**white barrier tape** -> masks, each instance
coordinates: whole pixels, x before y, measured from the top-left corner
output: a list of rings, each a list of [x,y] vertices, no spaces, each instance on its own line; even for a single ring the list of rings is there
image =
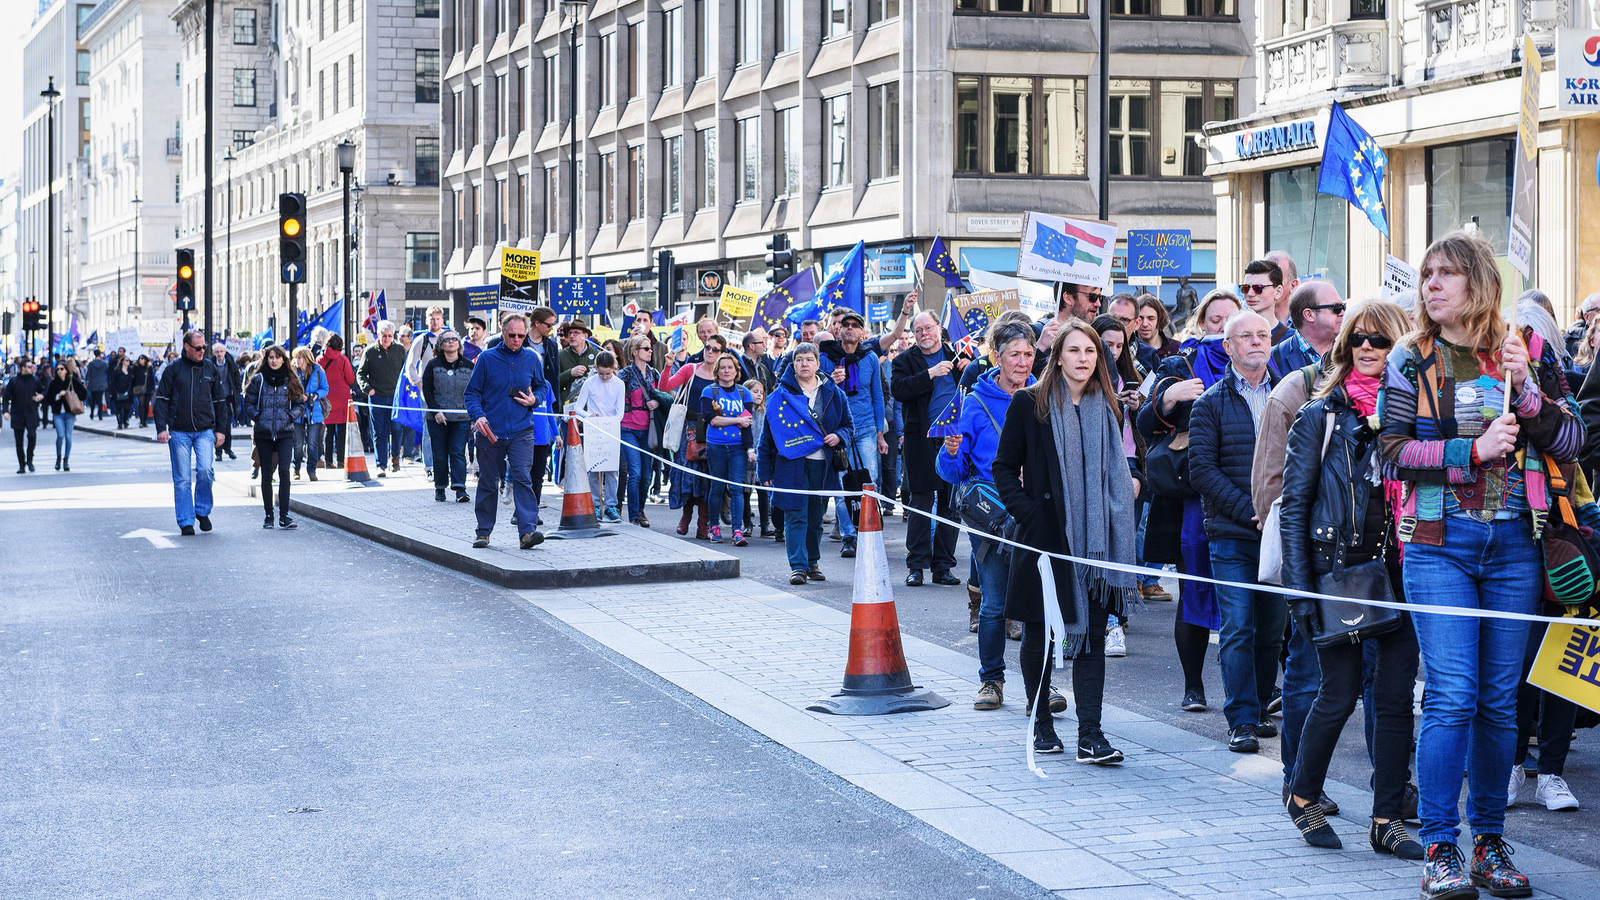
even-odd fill
[[[945,518],[934,513],[915,510],[918,515],[999,544],[1076,564],[1142,576],[1175,578],[1179,580],[1278,594],[1286,597],[1351,602],[1359,605],[1433,614],[1554,624],[1570,624],[1591,620],[1572,617],[1556,617],[1503,611],[1343,597],[1256,583],[1244,583],[1179,572],[1084,558],[1042,550],[1013,540],[979,531],[962,522]],[[835,499],[871,495],[881,502],[905,506],[895,500],[875,491],[847,491],[811,490],[732,482],[684,465],[635,446],[637,452],[695,476],[739,488]],[[532,414],[565,419],[582,417],[568,414],[534,410]],[[459,410],[422,408],[421,412],[466,412]],[[373,405],[352,400],[355,405]]]

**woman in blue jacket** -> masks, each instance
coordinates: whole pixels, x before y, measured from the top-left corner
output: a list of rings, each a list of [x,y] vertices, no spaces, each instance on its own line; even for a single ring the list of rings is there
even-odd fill
[[[958,486],[974,479],[993,482],[991,467],[999,441],[1000,428],[1014,393],[1033,384],[1034,336],[1027,325],[1003,325],[991,337],[997,361],[975,383],[960,412],[960,434],[945,437],[943,451],[935,457],[936,470],[942,479]],[[1005,589],[1009,571],[1010,552],[1001,545],[969,534],[972,557],[978,565],[981,597],[978,619],[979,676],[981,684],[974,702],[975,710],[992,710],[1002,706],[1005,669]]]
[[[293,476],[299,480],[302,461],[304,461],[309,480],[316,481],[324,420],[322,403],[329,398],[329,384],[325,371],[317,364],[310,348],[301,346],[294,349],[294,369],[303,386],[306,397],[306,411],[295,424],[293,459]]]
[[[797,345],[791,363],[769,401],[757,461],[759,479],[764,486],[792,490],[840,490],[840,477],[832,462],[833,451],[850,438],[852,424],[846,396],[831,380],[818,377],[819,353],[816,345],[808,342]],[[825,498],[778,491],[773,500],[774,506],[784,512],[785,541],[793,585],[827,580],[818,567]],[[810,421],[802,420],[793,433],[808,439],[794,446],[813,448],[789,457],[789,448],[779,451],[780,437],[774,435],[774,426],[784,429],[781,410],[804,410]]]

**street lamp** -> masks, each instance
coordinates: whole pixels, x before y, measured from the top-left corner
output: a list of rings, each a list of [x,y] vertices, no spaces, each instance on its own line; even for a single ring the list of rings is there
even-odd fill
[[[589,5],[587,0],[562,0],[561,5],[565,14],[572,16],[569,45],[569,248],[570,269],[569,275],[577,276],[577,248],[576,239],[578,200],[577,194],[578,178],[578,139],[576,127],[577,77],[577,35],[580,22]]]
[[[131,201],[135,211],[135,224],[133,229],[134,241],[134,279],[133,306],[139,310],[142,318],[144,314],[142,303],[142,285],[140,247],[140,233],[142,226],[142,200],[136,193]],[[124,323],[119,322],[119,327]]]
[[[364,190],[359,179],[354,179],[350,189],[353,214],[350,245],[348,256],[353,274],[347,292],[351,298],[359,298],[361,294],[360,282],[354,280],[361,275],[362,269],[361,244],[364,232],[363,225],[364,220],[362,203]],[[355,323],[365,319],[365,305],[360,310],[349,310],[352,333],[355,329]]]
[[[53,353],[55,342],[54,323],[55,301],[54,289],[55,257],[55,144],[54,109],[62,93],[54,88],[52,75],[48,80],[47,88],[39,94],[47,101],[47,220],[45,229],[47,234],[47,293],[46,304],[47,342],[46,353]]]
[[[350,231],[351,183],[356,161],[356,144],[347,137],[337,145],[338,168],[342,174],[343,190],[342,240],[343,284],[342,292],[343,310],[341,319],[342,335],[348,343],[352,335],[351,325],[353,314],[350,298],[351,272],[351,253],[352,249]]]
[[[233,155],[231,143],[225,149],[224,160],[227,164],[227,182],[225,265],[225,335],[232,336],[231,259],[232,192],[231,187],[232,164],[237,158]]]

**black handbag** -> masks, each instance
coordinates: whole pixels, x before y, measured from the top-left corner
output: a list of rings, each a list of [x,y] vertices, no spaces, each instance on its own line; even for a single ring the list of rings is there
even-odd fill
[[[1357,642],[1392,631],[1401,624],[1403,612],[1395,608],[1370,606],[1345,600],[1320,598],[1315,600],[1318,614],[1318,626],[1311,639],[1316,646],[1323,647]],[[1376,559],[1315,577],[1316,592],[1326,595],[1390,602],[1395,600],[1387,566],[1381,554]]]
[[[1145,460],[1146,476],[1156,494],[1173,499],[1182,499],[1198,495],[1190,480],[1188,449],[1190,435],[1187,430],[1166,435],[1147,454]]]
[[[843,490],[847,492],[859,492],[873,481],[869,471],[864,465],[856,448],[852,445],[848,452],[844,447],[837,448],[834,456],[835,464],[842,470],[841,481]],[[852,525],[859,528],[862,497],[859,493],[854,493],[844,498],[846,510]]]

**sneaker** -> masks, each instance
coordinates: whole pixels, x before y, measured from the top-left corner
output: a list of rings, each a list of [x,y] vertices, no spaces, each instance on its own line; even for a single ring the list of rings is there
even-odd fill
[[[1125,633],[1121,625],[1114,625],[1107,629],[1104,654],[1107,657],[1117,658],[1126,657]]]
[[[1439,841],[1428,844],[1424,851],[1424,874],[1421,884],[1421,900],[1468,900],[1479,895],[1465,871],[1464,859],[1460,850],[1453,842]]]
[[[512,505],[513,499],[511,486],[509,480],[502,483],[500,494],[500,501],[502,505]],[[380,476],[383,471],[380,468]]]
[[[537,531],[530,531],[520,535],[519,542],[520,548],[524,550],[528,550],[542,543],[545,539],[544,535]]]
[[[857,555],[857,540],[854,536],[844,539],[840,554],[841,558],[855,558]]]
[[[1402,821],[1394,820],[1380,825],[1374,821],[1369,824],[1369,841],[1374,851],[1380,854],[1391,854],[1401,859],[1418,860],[1423,859],[1423,847],[1410,833]]]
[[[711,543],[716,544],[723,543],[723,540],[720,526],[711,526],[709,529],[709,539]]]
[[[807,583],[808,579],[804,570],[794,570],[791,574],[790,581],[791,585],[803,585]]]
[[[193,525],[185,525],[180,528],[182,536],[193,536],[195,533],[195,529]]]
[[[289,516],[280,514],[278,523],[280,529],[288,530],[298,528],[297,523],[291,518]]]
[[[485,535],[477,535],[472,543],[472,547],[476,549],[481,549],[489,547],[489,536]]]
[[[1033,729],[1033,746],[1036,753],[1045,754],[1057,754],[1064,753],[1064,746],[1055,732],[1052,720],[1047,716],[1035,718]]]
[[[376,477],[381,478],[387,478],[387,470],[382,467],[378,467],[376,471]],[[252,480],[256,477],[253,469]]]
[[[1198,690],[1188,690],[1183,696],[1180,707],[1187,712],[1203,712],[1209,709],[1204,693]]]
[[[1123,762],[1124,755],[1109,744],[1102,732],[1094,731],[1081,736],[1078,741],[1077,752],[1077,763],[1084,764],[1108,765]]]
[[[973,706],[974,710],[992,710],[1000,708],[1003,703],[1003,686],[1001,682],[984,681],[978,691]]]
[[[623,521],[618,507],[613,506],[608,508],[609,523],[614,524],[619,524]]]
[[[748,541],[745,536],[742,530],[736,529],[733,532],[733,537],[732,544],[736,547],[744,547],[748,545]]]
[[[1487,888],[1493,897],[1526,897],[1532,894],[1530,880],[1518,870],[1511,861],[1512,849],[1499,834],[1483,834],[1475,837],[1473,857],[1470,874],[1470,883],[1476,886]]]
[[[1280,734],[1277,726],[1268,719],[1264,719],[1256,726],[1255,733],[1258,738],[1269,738],[1276,737]]]
[[[1068,710],[1069,706],[1068,702],[1064,695],[1052,685],[1049,687],[1047,695],[1049,712],[1054,715],[1064,713]]]
[[[1286,811],[1308,845],[1326,849],[1342,849],[1342,842],[1329,824],[1320,805],[1314,801],[1302,806],[1291,797],[1285,806]]]
[[[1579,802],[1560,775],[1539,774],[1534,798],[1545,805],[1547,809],[1552,811],[1569,810],[1576,810],[1580,808]]]
[[[436,488],[435,493],[435,498],[436,502],[446,502],[447,498],[446,488]]]
[[[1506,808],[1514,807],[1519,802],[1519,794],[1527,780],[1526,774],[1523,766],[1519,765],[1513,767],[1510,773],[1506,799]]]
[[[1255,725],[1247,723],[1230,728],[1228,750],[1239,753],[1258,753],[1260,748],[1255,732]]]
[[[205,532],[210,532],[213,526],[209,516],[203,515],[197,515],[196,519],[200,531]]]
[[[471,502],[471,498],[464,488],[457,488],[455,491],[455,502],[460,503],[466,503]]]

